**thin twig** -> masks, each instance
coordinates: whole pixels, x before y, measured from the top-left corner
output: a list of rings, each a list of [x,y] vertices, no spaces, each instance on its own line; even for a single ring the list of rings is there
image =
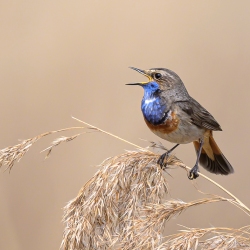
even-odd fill
[[[150,151],[146,149],[137,145],[126,140],[120,137],[106,131],[94,126],[83,121],[79,119],[72,116],[73,119],[86,125],[92,128],[97,129],[97,130],[106,134],[122,141],[127,143],[128,144],[129,144],[136,147],[137,148],[148,151]]]

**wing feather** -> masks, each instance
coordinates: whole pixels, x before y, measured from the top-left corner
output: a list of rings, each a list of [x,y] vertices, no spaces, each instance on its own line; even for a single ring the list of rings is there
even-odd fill
[[[222,131],[222,130],[219,124],[212,115],[195,100],[194,99],[190,97],[190,101],[188,101],[178,102],[178,104],[183,111],[190,115],[192,123],[200,127],[215,131]]]

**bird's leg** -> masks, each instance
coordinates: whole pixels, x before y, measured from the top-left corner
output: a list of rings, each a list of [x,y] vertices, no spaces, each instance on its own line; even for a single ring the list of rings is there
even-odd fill
[[[174,147],[167,151],[159,157],[158,162],[157,160],[157,164],[159,164],[162,169],[165,169],[167,165],[166,161],[168,158],[171,152],[178,146],[180,145],[178,144],[177,143]]]
[[[200,139],[199,141],[200,145],[197,155],[197,159],[194,167],[190,170],[188,178],[191,179],[189,180],[196,179],[198,176],[199,178],[198,170],[199,172],[199,168],[198,166],[199,160],[201,153],[204,142],[203,139]]]

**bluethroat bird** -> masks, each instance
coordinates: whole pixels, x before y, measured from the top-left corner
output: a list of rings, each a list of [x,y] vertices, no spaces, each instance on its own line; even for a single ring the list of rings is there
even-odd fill
[[[126,85],[138,85],[143,87],[144,91],[144,95],[141,104],[141,108],[146,124],[152,132],[161,138],[176,144],[174,147],[160,156],[157,162],[162,169],[166,168],[166,160],[169,155],[178,145],[193,142],[197,156],[196,163],[189,173],[189,179],[196,179],[199,175],[198,163],[210,172],[216,174],[227,175],[234,172],[234,170],[217,145],[213,137],[213,131],[222,131],[220,126],[213,116],[194,99],[188,93],[182,81],[178,75],[169,69],[161,68],[154,68],[147,70],[142,70],[132,67],[130,68],[140,73],[148,78],[148,82],[132,83]]]

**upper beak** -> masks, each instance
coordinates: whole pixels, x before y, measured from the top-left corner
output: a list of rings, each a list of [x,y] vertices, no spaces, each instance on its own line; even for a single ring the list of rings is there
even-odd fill
[[[146,82],[133,83],[125,84],[128,85],[138,85],[142,86],[142,85],[146,84],[152,80],[151,76],[147,74],[145,70],[143,70],[133,67],[128,67],[134,70],[147,77],[149,80],[150,81]]]

